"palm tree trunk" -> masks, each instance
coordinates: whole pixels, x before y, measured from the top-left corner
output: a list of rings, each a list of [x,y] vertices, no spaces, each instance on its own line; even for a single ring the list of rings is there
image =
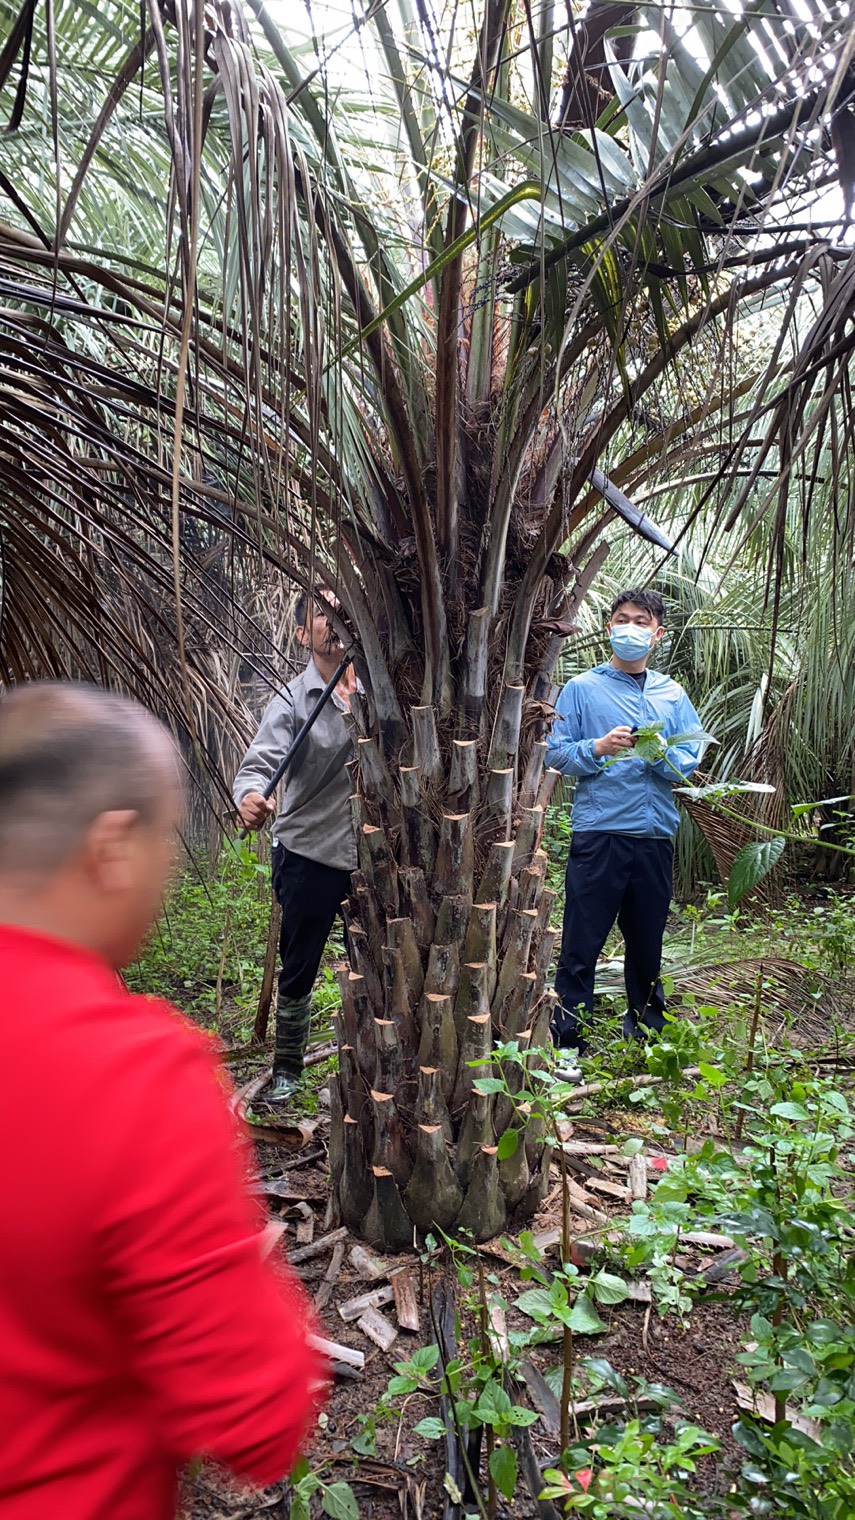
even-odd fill
[[[399,1249],[412,1244],[414,1231],[466,1229],[479,1241],[503,1231],[512,1213],[522,1218],[534,1212],[547,1186],[548,1162],[537,1121],[518,1117],[507,1097],[482,1094],[473,1084],[494,1074],[492,1053],[495,1042],[512,1038],[532,1052],[548,1044],[551,1000],[545,986],[555,935],[549,923],[555,895],[546,885],[546,854],[539,848],[543,815],[556,773],[543,770],[544,744],[537,741],[516,777],[523,689],[509,686],[499,699],[493,736],[479,774],[476,741],[454,739],[439,728],[433,707],[411,708],[413,764],[402,766],[395,782],[372,740],[358,741],[358,792],[352,800],[360,860],[346,908],[353,969],[339,973],[343,1007],[337,1021],[341,1066],[333,1105],[333,1179],[341,1218],[378,1248]],[[512,1158],[498,1160],[498,1140],[511,1122],[525,1130]]]

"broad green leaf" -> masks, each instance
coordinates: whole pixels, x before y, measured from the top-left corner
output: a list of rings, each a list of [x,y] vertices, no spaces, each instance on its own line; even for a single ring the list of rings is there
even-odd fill
[[[513,1496],[517,1479],[517,1460],[513,1448],[507,1445],[501,1445],[496,1447],[490,1455],[489,1466],[490,1474],[497,1487],[506,1499],[511,1500]]]
[[[629,1390],[626,1380],[614,1368],[606,1358],[593,1357],[585,1359],[584,1364],[592,1376],[598,1380],[601,1384],[610,1388],[622,1397],[627,1397]]]
[[[617,1276],[609,1273],[603,1269],[589,1279],[588,1291],[592,1291],[597,1302],[608,1304],[616,1304],[626,1301],[629,1296],[629,1290],[624,1280]]]
[[[751,841],[740,850],[733,863],[728,882],[728,901],[730,908],[734,908],[772,870],[783,854],[786,842],[783,837],[778,836],[770,839]]]
[[[772,1105],[770,1112],[772,1116],[790,1120],[794,1122],[806,1123],[810,1122],[810,1114],[804,1106],[796,1102],[784,1101]]]
[[[795,818],[799,818],[820,808],[832,806],[842,803],[847,803],[853,800],[849,794],[813,801],[791,804],[791,812]]]
[[[490,1095],[504,1093],[505,1089],[505,1085],[500,1079],[492,1077],[478,1078],[473,1083],[474,1089],[483,1095]]]
[[[591,1298],[585,1292],[577,1298],[569,1318],[569,1328],[579,1334],[597,1334],[605,1332],[607,1327],[598,1314]]]
[[[511,1426],[518,1427],[527,1427],[535,1423],[540,1416],[534,1411],[519,1405],[514,1405],[511,1410],[508,1418]]]
[[[712,1066],[708,1063],[700,1062],[698,1068],[701,1075],[713,1088],[718,1088],[726,1084],[728,1079],[725,1073],[719,1068]]]
[[[511,1157],[516,1153],[519,1143],[519,1131],[516,1129],[508,1129],[499,1137],[497,1148],[497,1156],[500,1161]]]
[[[396,1371],[408,1366],[420,1372],[429,1372],[436,1366],[439,1356],[439,1347],[434,1343],[420,1348],[415,1351],[409,1363],[395,1364]]]
[[[446,1433],[446,1426],[442,1419],[434,1416],[430,1416],[423,1419],[413,1427],[414,1433],[428,1439],[434,1440],[444,1437]]]
[[[485,1424],[499,1430],[510,1425],[513,1408],[511,1400],[505,1389],[495,1379],[491,1379],[484,1387],[474,1407],[474,1414]]]
[[[345,1482],[340,1481],[324,1488],[322,1496],[322,1505],[324,1512],[334,1520],[359,1520],[358,1505],[350,1485]]]
[[[541,1289],[531,1289],[522,1294],[516,1301],[516,1306],[525,1314],[534,1319],[541,1320],[549,1320],[555,1312],[553,1302],[548,1291]]]

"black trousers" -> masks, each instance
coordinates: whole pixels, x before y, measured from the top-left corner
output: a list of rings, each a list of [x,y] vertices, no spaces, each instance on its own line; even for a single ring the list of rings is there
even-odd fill
[[[279,995],[284,998],[300,998],[311,992],[329,935],[341,904],[350,892],[350,873],[317,862],[287,850],[280,844],[275,844],[272,854],[272,885],[281,907]]]
[[[592,1016],[596,963],[615,920],[625,940],[625,980],[629,1017],[633,1030],[639,1023],[649,1028],[662,1029],[665,999],[659,978],[663,937],[672,894],[673,840],[587,831],[573,833],[566,874],[566,895],[561,951],[554,984],[558,999],[553,1020],[553,1032],[557,1045],[584,1047],[584,1035]]]

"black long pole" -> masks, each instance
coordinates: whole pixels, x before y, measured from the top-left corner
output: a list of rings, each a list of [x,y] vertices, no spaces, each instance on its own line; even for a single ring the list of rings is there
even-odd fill
[[[262,792],[262,796],[266,799],[270,797],[289,768],[306,739],[320,713],[337,685],[347,667],[351,663],[352,648],[347,651],[295,737],[290,747]],[[240,831],[239,838],[246,839],[251,831],[245,828]]]

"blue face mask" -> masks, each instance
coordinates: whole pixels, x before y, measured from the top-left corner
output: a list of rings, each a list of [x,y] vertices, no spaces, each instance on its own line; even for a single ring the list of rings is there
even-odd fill
[[[650,652],[652,630],[633,624],[623,624],[612,627],[609,635],[611,646],[616,656],[628,663],[638,661]]]

